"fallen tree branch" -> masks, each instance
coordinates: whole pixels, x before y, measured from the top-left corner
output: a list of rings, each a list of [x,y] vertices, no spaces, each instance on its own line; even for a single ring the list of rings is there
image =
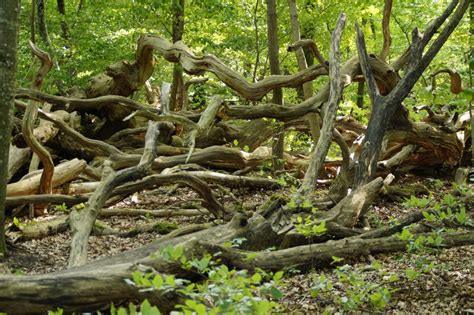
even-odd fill
[[[56,187],[63,184],[68,182],[74,179],[85,169],[86,165],[86,161],[82,160],[75,159],[62,163],[55,167],[54,175],[51,182],[52,187]],[[40,186],[41,174],[37,174],[26,179],[13,183],[7,185],[7,195],[8,197],[33,194],[37,192]]]
[[[401,240],[395,236],[370,239],[364,239],[356,237],[334,241],[327,241],[327,243],[306,245],[275,251],[248,252],[208,243],[200,242],[201,247],[207,251],[214,253],[221,253],[220,257],[226,265],[249,270],[255,270],[255,268],[259,268],[272,271],[296,269],[320,268],[328,265],[333,261],[333,257],[346,258],[354,258],[367,255],[405,251],[410,242],[406,240]],[[474,244],[474,233],[470,232],[457,232],[453,233],[440,233],[443,243],[437,248],[448,248],[457,246],[470,245]]]
[[[127,155],[112,145],[102,141],[88,138],[82,135],[82,134],[68,126],[64,121],[55,118],[53,114],[47,113],[40,110],[38,112],[40,118],[50,121],[56,125],[62,132],[71,137],[81,145],[83,145],[92,149],[97,149],[105,155],[109,156],[122,156]],[[24,109],[27,105],[21,101],[15,100],[15,106],[20,109]]]
[[[153,267],[162,272],[180,274],[181,277],[189,277],[194,271],[183,270],[177,262],[165,260],[155,252],[151,252],[144,259],[134,260],[139,263],[118,263],[99,265],[91,264],[61,272],[44,275],[22,276],[0,276],[0,310],[12,313],[17,313],[26,310],[34,312],[44,312],[51,309],[51,305],[62,308],[67,312],[95,309],[123,300],[147,298],[162,311],[169,311],[178,303],[182,303],[181,297],[172,292],[166,295],[159,291],[152,291],[152,294],[147,294],[128,284],[124,279],[130,279],[133,272],[137,270],[144,272],[157,272],[149,268]],[[198,257],[207,252],[218,253],[221,260],[227,265],[252,271],[258,268],[269,271],[287,270],[295,268],[300,269],[319,268],[329,265],[335,256],[341,258],[351,258],[382,253],[405,251],[409,242],[393,236],[384,238],[368,239],[354,238],[296,247],[282,250],[254,252],[239,250],[203,241],[194,240],[181,242],[176,245],[184,248],[186,255]],[[437,248],[445,248],[474,244],[474,233],[470,232],[440,233],[443,243]],[[183,240],[190,239],[190,235],[204,234],[208,229],[177,238]]]
[[[202,164],[217,167],[235,169],[241,169],[250,166],[260,165],[262,162],[271,158],[271,149],[266,147],[259,147],[251,153],[232,148],[220,146],[211,146],[194,152],[189,159],[188,163]],[[187,154],[180,154],[182,155],[170,156],[163,156],[156,159],[153,164],[153,169],[160,170],[182,164],[186,164]],[[113,160],[112,168],[117,169],[131,166],[136,164],[140,158],[139,155],[129,155]]]
[[[213,96],[211,99],[209,104],[204,111],[201,116],[197,124],[197,128],[193,130],[188,134],[186,138],[186,143],[187,141],[189,147],[189,151],[186,160],[186,164],[188,163],[189,159],[194,151],[195,146],[197,137],[206,136],[209,132],[219,109],[224,101],[223,96]]]
[[[69,261],[69,267],[71,267],[83,264],[87,261],[87,241],[93,225],[98,214],[115,187],[125,182],[135,180],[143,177],[149,172],[156,154],[156,144],[158,133],[158,123],[153,122],[149,122],[149,126],[145,140],[145,148],[142,158],[137,166],[122,170],[115,173],[113,171],[105,177],[96,191],[90,198],[86,207],[83,209],[74,208],[70,215],[70,224],[72,232],[71,247]]]

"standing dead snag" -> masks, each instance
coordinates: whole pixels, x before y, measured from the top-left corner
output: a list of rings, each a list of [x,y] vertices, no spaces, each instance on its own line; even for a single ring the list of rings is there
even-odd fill
[[[126,182],[142,178],[150,171],[156,155],[156,144],[159,131],[157,122],[149,122],[147,133],[145,137],[145,148],[141,159],[137,166],[132,167],[115,172],[113,170],[104,178],[95,192],[90,198],[85,209],[74,208],[70,216],[70,223],[72,234],[71,247],[69,261],[69,267],[71,267],[84,264],[87,260],[87,243],[90,232],[99,212],[112,192],[114,188]]]
[[[321,167],[328,152],[332,137],[335,123],[337,109],[342,96],[342,84],[340,68],[340,55],[339,51],[342,34],[345,24],[346,18],[346,14],[341,14],[338,19],[336,27],[332,35],[330,53],[329,69],[330,85],[329,99],[325,107],[324,120],[320,135],[312,153],[310,163],[303,182],[298,192],[305,197],[309,197],[312,193]]]
[[[377,86],[372,70],[369,65],[369,59],[374,57],[367,54],[363,33],[356,24],[357,36],[357,45],[361,67],[368,85],[369,94],[372,102],[372,112],[363,144],[363,149],[356,165],[355,186],[363,184],[375,177],[379,153],[381,149],[381,144],[387,127],[390,123],[395,112],[402,107],[401,103],[408,95],[416,82],[441,48],[462,18],[469,5],[470,0],[453,0],[446,10],[431,25],[430,24],[422,35],[418,30],[414,30],[413,35],[413,42],[410,48],[410,57],[407,73],[388,95],[382,96]],[[424,55],[423,50],[444,22],[451,14],[451,17],[448,23]]]

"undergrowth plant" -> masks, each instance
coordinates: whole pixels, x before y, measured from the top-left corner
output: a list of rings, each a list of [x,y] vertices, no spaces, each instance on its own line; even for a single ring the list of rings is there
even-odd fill
[[[378,275],[377,281],[369,280],[365,274],[357,272],[353,267],[347,264],[338,267],[333,271],[337,278],[337,281],[332,281],[323,274],[317,276],[315,280],[316,284],[309,290],[313,299],[319,300],[332,305],[324,310],[324,314],[333,314],[335,310],[354,311],[368,311],[367,305],[374,311],[382,311],[389,303],[393,293],[399,289],[392,288],[389,284],[399,281],[399,277],[393,273],[389,273],[383,269],[381,264],[376,260],[371,264],[370,269],[377,271]],[[333,257],[333,262],[338,262],[343,260],[341,258]]]
[[[283,276],[283,272],[269,273],[257,268],[252,275],[246,270],[229,269],[226,265],[220,263],[217,256],[206,255],[202,257],[189,259],[185,256],[183,247],[170,247],[163,248],[160,254],[166,260],[179,263],[183,269],[194,271],[204,276],[206,280],[197,284],[185,279],[178,278],[173,275],[164,275],[154,272],[147,272],[135,271],[127,282],[143,291],[159,290],[163,294],[171,292],[180,293],[187,297],[183,304],[178,304],[172,314],[195,314],[199,315],[210,314],[268,314],[279,309],[279,305],[276,301],[282,298],[282,292],[277,288]],[[159,309],[150,305],[147,300],[140,305],[140,314],[160,314]],[[120,307],[111,309],[111,314],[135,314],[133,305],[128,308]],[[235,247],[241,244],[245,240],[239,240],[229,245]]]

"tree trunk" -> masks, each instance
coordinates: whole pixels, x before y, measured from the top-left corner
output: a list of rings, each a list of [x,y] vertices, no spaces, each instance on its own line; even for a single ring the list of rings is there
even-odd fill
[[[37,0],[38,21],[38,29],[43,42],[47,47],[51,47],[51,42],[47,29],[45,15],[45,1],[43,0]]]
[[[301,39],[300,32],[300,28],[298,18],[298,11],[297,9],[296,0],[288,0],[291,21],[292,39],[295,43]],[[302,48],[298,48],[295,52],[298,64],[298,68],[300,71],[307,68],[307,62]],[[305,82],[303,86],[304,99],[306,100],[313,95],[312,82]]]
[[[4,0],[0,6],[0,37],[3,43],[0,47],[0,111],[3,113],[0,116],[0,208],[0,258],[5,254],[6,250],[4,230],[6,187],[7,183],[9,151],[10,145],[13,109],[15,90],[15,82],[17,59],[16,61],[17,46],[19,6],[19,1],[15,0]]]
[[[36,20],[35,8],[37,7],[36,0],[32,0],[31,3],[30,23],[30,40],[34,43],[36,43],[36,30],[35,26]]]
[[[471,166],[474,167],[474,116],[473,99],[471,96],[470,106],[470,110],[471,130]],[[474,4],[472,1],[470,4],[470,42],[472,43],[474,39]],[[472,90],[473,84],[473,73],[474,71],[472,67],[470,67],[470,86]],[[471,46],[470,55],[470,60],[474,60],[474,47]]]
[[[343,86],[341,78],[340,63],[340,42],[346,19],[345,15],[341,14],[338,19],[336,28],[332,34],[330,52],[330,66],[329,70],[330,84],[330,93],[328,102],[325,106],[324,115],[324,121],[321,134],[313,150],[307,171],[302,184],[299,190],[300,194],[306,197],[310,197],[314,189],[318,175],[328,152],[331,143],[338,105],[342,97],[342,90]]]
[[[298,19],[298,11],[296,3],[296,0],[288,0],[290,15],[292,34],[292,39],[295,43],[301,40],[299,20]],[[306,116],[309,123],[312,137],[315,144],[320,136],[320,130],[321,118],[319,114],[315,113],[311,113]],[[305,53],[304,54],[303,48],[298,48],[295,52],[297,59],[299,72],[300,71],[307,69],[308,65]],[[303,94],[305,100],[309,99],[313,94],[312,82],[303,83]]]
[[[80,0],[78,6],[76,14],[79,14],[81,10],[85,7],[86,0]]]
[[[401,103],[408,95],[413,87],[459,23],[467,9],[470,2],[469,0],[463,0],[459,2],[453,1],[444,11],[441,18],[436,19],[422,34],[417,30],[413,34],[413,40],[410,49],[410,58],[408,62],[406,74],[388,94],[384,94],[377,85],[368,61],[376,57],[372,54],[368,56],[362,31],[356,25],[357,33],[357,45],[361,67],[367,83],[368,90],[372,103],[372,111],[363,143],[362,150],[357,163],[354,183],[356,187],[368,182],[376,176],[377,164],[382,143],[387,127],[393,123],[392,116],[398,118],[394,113],[404,111]],[[449,21],[430,46],[426,48],[431,39],[449,16]]]
[[[69,29],[68,25],[66,21],[66,13],[64,0],[57,0],[57,9],[61,16],[61,25],[62,35],[63,39],[68,40],[69,40]]]
[[[267,22],[268,44],[268,54],[270,66],[270,71],[271,75],[280,75],[279,54],[279,49],[278,28],[277,19],[276,0],[267,0]],[[283,158],[284,136],[284,126],[278,126],[273,145],[273,167],[275,171],[283,169]],[[282,88],[274,88],[273,93],[272,102],[281,105],[283,104]]]
[[[171,88],[170,107],[170,111],[179,111],[183,108],[184,98],[184,89],[183,70],[181,64],[175,64],[173,70],[173,80]],[[172,39],[174,43],[181,40],[184,30],[184,20],[185,0],[173,0],[172,4],[172,8],[174,12],[173,21]]]

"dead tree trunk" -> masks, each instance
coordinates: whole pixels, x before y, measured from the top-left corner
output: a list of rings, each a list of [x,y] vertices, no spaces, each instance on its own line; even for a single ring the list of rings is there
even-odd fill
[[[443,13],[440,17],[435,20],[422,35],[416,28],[413,32],[413,37],[412,44],[410,48],[410,57],[407,74],[405,76],[388,95],[383,96],[378,88],[372,71],[369,65],[369,59],[376,57],[367,53],[363,34],[357,26],[357,44],[361,66],[363,72],[368,86],[369,93],[372,103],[372,112],[362,147],[362,150],[356,166],[355,187],[364,183],[375,177],[380,150],[385,131],[390,124],[393,114],[398,111],[403,111],[401,103],[408,95],[416,82],[431,62],[460,21],[467,9],[469,4],[469,0],[461,0],[459,4],[457,0],[454,0]],[[423,55],[423,51],[433,36],[449,16],[451,16],[450,20],[432,44]]]
[[[340,67],[340,42],[345,24],[346,16],[342,13],[338,19],[335,29],[332,35],[331,42],[329,67],[330,89],[329,100],[324,108],[324,121],[320,136],[313,150],[308,168],[306,172],[304,180],[299,190],[300,194],[305,197],[309,197],[313,192],[319,172],[325,159],[331,143],[336,116],[338,106],[342,96],[343,83],[342,83]]]
[[[294,42],[298,42],[301,40],[299,20],[298,19],[298,12],[296,2],[295,0],[288,0],[292,33],[292,38]],[[316,142],[320,135],[320,129],[321,119],[319,114],[315,113],[311,113],[306,116],[309,123],[312,137],[314,142]],[[298,64],[298,68],[300,71],[304,70],[308,68],[306,57],[304,53],[303,48],[300,47],[295,49]],[[304,99],[307,100],[313,95],[312,82],[307,82],[303,84],[303,91]]]

